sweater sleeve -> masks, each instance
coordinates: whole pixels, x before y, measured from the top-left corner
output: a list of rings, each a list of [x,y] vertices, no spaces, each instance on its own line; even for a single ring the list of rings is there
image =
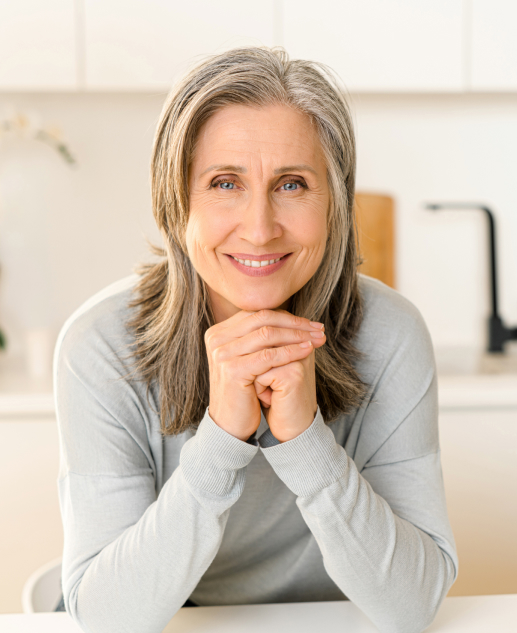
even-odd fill
[[[416,337],[409,332],[388,363],[380,368],[374,391],[376,396],[364,412],[357,452],[369,451],[360,472],[343,447],[337,443],[332,429],[324,423],[319,407],[312,425],[297,438],[277,445],[259,441],[263,453],[277,474],[298,498],[296,502],[321,551],[326,571],[347,597],[357,605],[383,633],[421,633],[433,620],[437,611],[458,573],[458,562],[453,534],[448,519],[440,459],[437,419],[437,388],[434,363],[426,330],[421,328]],[[385,428],[384,439],[373,442],[371,438],[380,438],[380,428]]]
[[[231,507],[242,493],[247,465],[259,449],[232,436],[215,424],[206,411],[195,435],[182,445],[179,465],[157,495],[152,456],[145,443],[146,411],[141,398],[127,381],[121,380],[120,372],[101,339],[88,344],[80,332],[74,331],[66,337],[55,357],[54,374],[60,449],[60,467],[57,485],[64,532],[62,583],[66,611],[86,633],[156,633],[163,629],[193,591],[219,549]]]

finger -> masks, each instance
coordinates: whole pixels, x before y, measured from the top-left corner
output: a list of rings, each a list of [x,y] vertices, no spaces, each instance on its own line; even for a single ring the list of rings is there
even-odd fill
[[[218,358],[223,361],[235,357],[253,353],[268,348],[276,348],[303,342],[310,341],[314,347],[320,347],[326,342],[326,337],[324,333],[320,331],[310,331],[295,329],[280,328],[269,326],[264,326],[259,329],[253,331],[243,337],[237,338],[222,345],[218,351]]]
[[[255,313],[254,312],[241,310],[227,319],[208,328],[205,333],[205,343],[208,349],[214,350],[224,344],[229,340],[234,340],[233,336],[228,337],[228,331],[233,332],[237,323],[247,317]]]
[[[291,329],[300,329],[306,331],[324,331],[324,325],[317,322],[314,326],[307,318],[297,316],[283,310],[270,310],[266,309],[251,313],[247,313],[247,315],[235,322],[235,329],[232,328],[232,334],[235,338],[244,336],[262,327],[266,326]]]
[[[258,396],[259,401],[260,400],[261,404],[268,408],[271,406],[271,402],[273,391],[270,387],[265,387]]]
[[[224,321],[222,321],[218,324],[220,327],[225,329],[229,327],[232,328],[238,323],[244,319],[254,314],[257,311],[251,311],[241,310]]]
[[[295,364],[302,368],[304,374],[310,373],[314,371],[314,354],[309,354],[307,357],[293,362],[277,368],[273,368],[267,372],[261,375],[256,377],[254,384],[256,392],[260,400],[262,395],[269,391],[272,393],[279,389],[279,385],[284,382],[292,375],[290,372],[290,365]]]
[[[311,341],[307,341],[300,344],[296,344],[273,348],[266,348],[254,353],[243,356],[239,356],[235,359],[237,362],[237,374],[242,376],[246,381],[255,382],[257,376],[265,373],[273,368],[282,366],[297,360],[302,360],[311,354],[314,348]]]
[[[266,310],[254,312],[241,311],[227,320],[210,328],[205,335],[205,341],[210,350],[215,350],[228,343],[244,337],[261,328],[269,328],[276,327],[309,332],[324,331],[323,324],[312,325],[308,319],[296,316],[284,310]],[[258,350],[252,347],[248,349],[241,349],[237,354],[250,353]],[[290,340],[283,339],[283,345],[297,342],[291,338]],[[229,357],[224,353],[225,358]]]

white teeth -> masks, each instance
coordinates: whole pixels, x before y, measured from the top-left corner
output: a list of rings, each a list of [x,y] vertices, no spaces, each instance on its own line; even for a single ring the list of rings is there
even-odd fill
[[[234,257],[234,259],[240,263],[249,267],[263,267],[278,262],[281,258],[276,259],[272,260],[265,260],[261,261],[255,260],[245,260],[239,259]]]

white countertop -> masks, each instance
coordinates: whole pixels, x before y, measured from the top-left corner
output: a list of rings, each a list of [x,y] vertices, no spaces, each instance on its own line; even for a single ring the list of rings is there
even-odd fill
[[[348,601],[324,602],[236,606],[183,608],[173,618],[161,633],[251,633],[312,633],[316,630],[332,633],[378,633],[378,629],[369,620],[354,604]],[[501,595],[457,597],[446,597],[433,623],[425,633],[515,633],[517,629],[517,594]],[[66,612],[58,613],[26,614],[0,614],[0,630],[4,633],[83,633]]]
[[[505,353],[489,353],[479,350],[464,348],[452,348],[435,350],[438,378],[439,403],[440,409],[485,408],[517,408],[517,345],[512,343],[507,345]]]
[[[439,403],[441,409],[488,408],[517,408],[517,344],[511,343],[504,354],[489,354],[479,350],[460,348],[437,349],[435,352],[438,373]],[[37,417],[48,419],[55,415],[55,409],[51,375],[37,378],[29,376],[21,360],[0,357],[0,421],[20,417]]]

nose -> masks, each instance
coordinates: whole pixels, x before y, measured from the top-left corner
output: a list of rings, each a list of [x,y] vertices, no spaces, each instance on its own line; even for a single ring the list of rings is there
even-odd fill
[[[239,237],[254,245],[259,246],[265,245],[282,236],[282,228],[278,221],[278,218],[267,191],[262,190],[253,192],[250,197],[247,207],[243,212]]]

